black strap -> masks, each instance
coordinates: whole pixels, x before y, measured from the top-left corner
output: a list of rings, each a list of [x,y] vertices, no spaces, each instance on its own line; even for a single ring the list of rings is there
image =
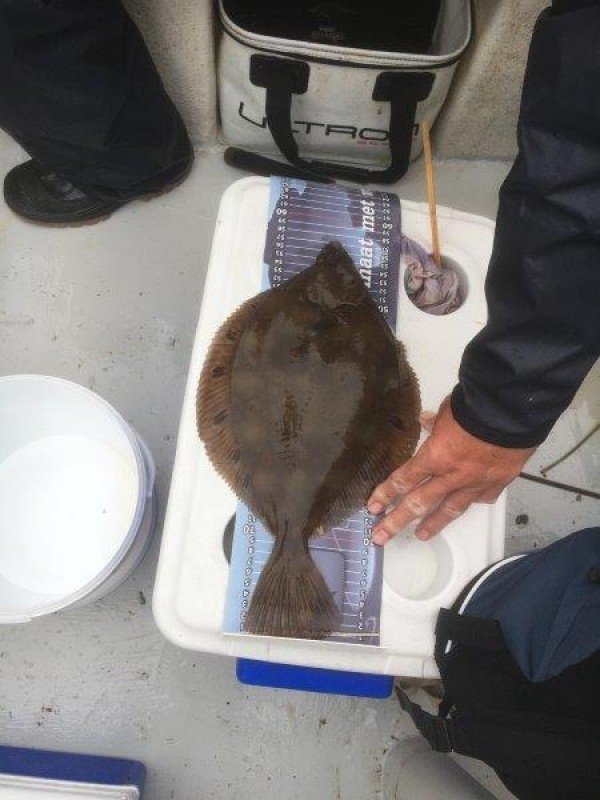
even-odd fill
[[[503,720],[461,715],[456,718],[445,716],[435,716],[410,699],[400,687],[396,686],[396,691],[400,705],[411,717],[416,727],[435,751],[446,753],[452,751],[489,762],[521,754],[525,759],[535,753],[560,754],[561,760],[570,765],[580,764],[586,767],[600,763],[600,738],[596,725],[580,720],[561,718],[549,718],[545,720],[535,715],[506,716]]]
[[[453,750],[446,719],[442,717],[433,715],[426,711],[419,705],[411,700],[405,692],[398,686],[396,686],[396,693],[401,706],[411,717],[416,727],[435,751],[447,753]]]
[[[325,184],[335,183],[334,179],[323,175],[312,174],[308,176],[304,171],[293,165],[264,156],[239,149],[235,147],[227,147],[224,153],[224,160],[230,166],[267,177],[274,175],[293,178],[302,178]]]
[[[447,753],[452,750],[458,753],[483,760],[494,766],[510,765],[531,758],[534,762],[548,758],[558,759],[560,769],[574,771],[588,769],[590,764],[600,763],[600,725],[595,721],[536,713],[497,709],[466,710],[456,706],[448,695],[440,706],[438,715],[433,715],[411,700],[401,688],[395,687],[401,707],[411,716],[416,727],[435,751]],[[451,641],[493,652],[507,651],[500,624],[494,620],[463,615],[454,610],[442,609],[437,620],[435,654],[440,673],[444,678],[447,643]]]
[[[425,72],[384,72],[378,76],[373,93],[373,99],[377,101],[390,101],[389,145],[391,154],[391,165],[385,170],[368,172],[370,182],[393,183],[404,175],[409,168],[417,104],[429,97],[434,81],[434,74]]]
[[[536,798],[597,797],[597,788],[600,784],[600,723],[594,720],[529,711],[515,710],[510,707],[489,708],[485,706],[454,702],[448,692],[436,715],[430,713],[409,698],[398,686],[396,690],[401,707],[411,716],[416,727],[435,751],[446,753],[451,751],[483,761],[494,768],[506,784],[520,797]],[[494,653],[508,653],[501,628],[497,621],[460,614],[455,610],[441,609],[436,626],[436,660],[444,682],[448,679],[450,665],[455,672],[460,664],[460,648],[446,653],[448,641]],[[465,679],[469,679],[469,671],[465,664]],[[458,664],[451,661],[452,657],[459,659]]]
[[[300,60],[255,54],[250,59],[250,79],[253,84],[266,89],[266,116],[269,129],[278,148],[290,164],[294,165],[297,177],[323,181],[324,176],[345,179],[361,183],[373,182],[384,183],[393,183],[405,174],[409,165],[417,103],[428,97],[434,82],[434,74],[426,72],[383,72],[378,75],[373,92],[373,100],[390,102],[389,144],[391,157],[390,166],[383,170],[372,170],[321,161],[309,161],[301,157],[294,136],[291,117],[292,98],[294,94],[304,94],[308,88],[309,64]],[[245,152],[236,148],[229,148],[228,161],[264,175],[269,167],[273,173],[281,172],[281,164],[275,160]]]

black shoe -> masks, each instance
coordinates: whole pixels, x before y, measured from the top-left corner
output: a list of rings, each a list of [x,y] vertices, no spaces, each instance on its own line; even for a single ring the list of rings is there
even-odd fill
[[[54,173],[49,173],[36,161],[30,160],[13,168],[6,176],[4,182],[4,198],[6,203],[15,213],[28,220],[43,224],[64,226],[90,224],[107,218],[116,210],[134,198],[123,200],[104,200],[90,195]],[[174,188],[186,177],[190,170],[191,160],[179,174],[163,187],[140,196],[150,198]]]

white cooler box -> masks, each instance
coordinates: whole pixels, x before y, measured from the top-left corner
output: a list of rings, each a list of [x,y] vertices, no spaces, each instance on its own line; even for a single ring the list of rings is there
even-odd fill
[[[434,627],[439,607],[451,604],[466,583],[487,565],[504,555],[505,496],[494,505],[476,505],[429,543],[418,542],[408,530],[385,547],[380,647],[340,642],[297,640],[221,632],[228,579],[228,565],[221,546],[224,527],[236,509],[236,498],[211,465],[196,432],[196,388],[205,356],[215,331],[232,311],[260,290],[269,196],[269,179],[255,177],[237,181],[224,194],[219,211],[185,397],[154,596],[154,614],[161,631],[174,644],[194,650],[279,663],[377,674],[425,677],[438,675],[433,657]],[[455,384],[464,347],[486,322],[484,278],[492,247],[493,223],[488,220],[446,208],[438,208],[443,253],[459,265],[466,298],[461,308],[447,317],[435,317],[418,310],[405,294],[403,274],[399,282],[398,335],[406,346],[408,358],[419,378],[423,408],[435,410]],[[402,201],[402,232],[428,249],[430,233],[427,206]]]

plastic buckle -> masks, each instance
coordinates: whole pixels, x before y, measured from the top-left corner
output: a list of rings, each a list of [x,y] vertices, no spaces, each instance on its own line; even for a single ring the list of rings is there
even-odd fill
[[[448,753],[453,750],[449,731],[446,718],[437,717],[424,710],[421,706],[411,700],[408,696],[401,688],[397,686],[396,693],[401,706],[411,717],[414,723],[419,731],[429,743],[433,750],[437,752]]]

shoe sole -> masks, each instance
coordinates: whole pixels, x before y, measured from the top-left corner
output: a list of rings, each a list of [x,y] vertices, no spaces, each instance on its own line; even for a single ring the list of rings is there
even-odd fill
[[[144,202],[148,202],[159,197],[169,193],[180,186],[187,178],[191,171],[193,164],[190,164],[188,168],[172,183],[162,189],[156,191],[133,199],[140,200]]]
[[[9,208],[18,216],[25,221],[38,226],[49,228],[80,228],[95,225],[108,219],[117,211],[132,202],[139,200],[144,202],[148,202],[168,193],[180,186],[187,178],[191,171],[193,165],[193,161],[186,170],[172,183],[159,190],[132,199],[123,203],[116,205],[109,210],[103,209],[102,213],[96,217],[86,218],[81,220],[65,221],[47,221],[41,218],[36,218],[24,215],[15,209],[6,201]]]

